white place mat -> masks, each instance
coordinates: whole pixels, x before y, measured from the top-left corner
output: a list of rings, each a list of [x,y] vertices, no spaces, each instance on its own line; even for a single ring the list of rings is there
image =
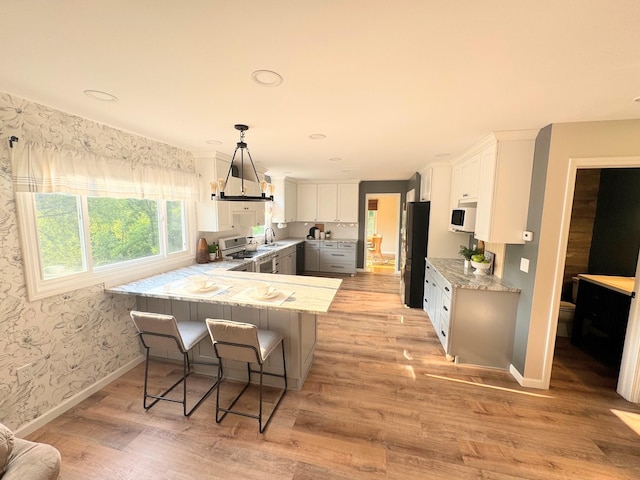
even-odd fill
[[[211,298],[225,291],[231,287],[231,285],[217,284],[210,289],[206,289],[201,291],[191,289],[189,285],[179,284],[171,285],[163,287],[163,292],[169,293],[186,297],[201,298]]]
[[[259,298],[254,295],[254,288],[248,288],[232,297],[231,300],[241,303],[248,303],[266,305],[279,306],[292,295],[294,291],[277,290],[277,294],[270,298]]]

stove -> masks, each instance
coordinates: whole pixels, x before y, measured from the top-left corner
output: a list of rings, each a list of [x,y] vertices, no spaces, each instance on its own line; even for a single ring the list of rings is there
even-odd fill
[[[247,251],[246,248],[249,242],[247,237],[241,236],[219,239],[219,245],[222,257],[238,260],[253,259],[254,267],[254,271],[261,273],[277,273],[277,253],[274,251],[269,252],[259,251]]]
[[[249,259],[254,257],[260,254],[261,253],[257,251],[253,251],[241,250],[243,251],[238,251],[230,253],[226,256],[230,257],[233,259]],[[224,257],[224,252],[223,255]]]
[[[255,250],[251,251],[246,250],[246,248],[249,243],[249,237],[243,236],[237,236],[235,237],[231,237],[219,239],[219,244],[222,256],[225,257],[235,259],[250,259],[260,254],[261,253]]]

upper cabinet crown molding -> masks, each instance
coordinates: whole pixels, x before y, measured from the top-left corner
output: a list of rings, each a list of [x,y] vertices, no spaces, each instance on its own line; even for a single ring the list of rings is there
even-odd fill
[[[482,152],[487,148],[499,141],[520,141],[535,140],[539,131],[539,130],[530,129],[528,130],[518,130],[494,132],[486,136],[458,155],[451,160],[452,165],[456,166],[463,162],[474,155]]]
[[[343,180],[317,180],[303,179],[299,179],[295,181],[298,184],[317,184],[315,185],[324,184],[359,184],[361,180],[357,179]]]

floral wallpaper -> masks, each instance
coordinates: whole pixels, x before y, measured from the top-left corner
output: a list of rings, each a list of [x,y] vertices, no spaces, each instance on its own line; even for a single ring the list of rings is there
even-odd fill
[[[65,145],[137,163],[159,165],[164,167],[194,170],[194,161],[191,153],[6,94],[0,93],[0,422],[13,429],[17,429],[38,418],[71,397],[80,393],[140,355],[141,349],[128,313],[135,305],[135,298],[103,294],[102,286],[98,285],[32,302],[27,299],[11,172],[9,137],[14,134],[22,141],[28,140],[55,145]],[[33,379],[21,385],[17,381],[17,369],[31,363]]]

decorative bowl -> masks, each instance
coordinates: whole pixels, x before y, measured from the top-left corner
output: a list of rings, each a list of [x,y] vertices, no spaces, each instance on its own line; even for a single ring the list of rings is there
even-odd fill
[[[475,268],[474,274],[483,275],[487,275],[488,270],[491,268],[491,263],[488,263],[471,261],[471,265]]]

